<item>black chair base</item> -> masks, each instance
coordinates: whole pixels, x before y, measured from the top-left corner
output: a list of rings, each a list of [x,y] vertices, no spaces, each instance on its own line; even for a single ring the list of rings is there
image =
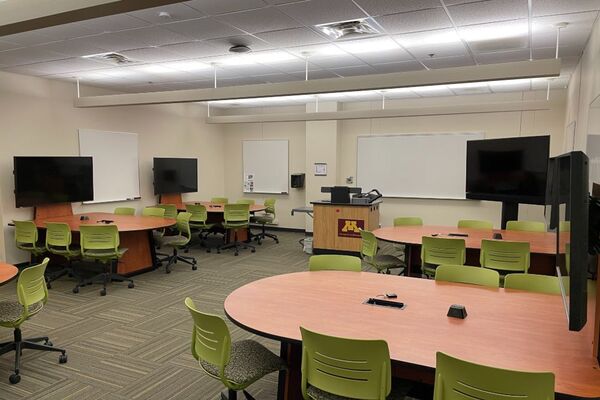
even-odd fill
[[[228,389],[227,391],[221,392],[221,400],[237,400],[237,391],[231,390],[233,389]],[[242,390],[243,393],[246,400],[255,400],[253,396],[250,395],[246,390]]]
[[[9,383],[14,384],[19,383],[21,379],[20,372],[20,366],[22,351],[25,349],[29,349],[43,351],[60,352],[59,362],[62,364],[67,362],[66,350],[54,347],[53,346],[48,337],[39,337],[27,339],[22,339],[22,336],[20,328],[14,328],[14,341],[2,343],[0,343],[0,355],[13,351],[15,352],[15,362],[14,373],[9,376]],[[39,342],[44,342],[43,344]]]
[[[48,289],[52,288],[51,282],[52,282],[66,275],[70,277],[74,276],[76,275],[72,266],[72,261],[68,260],[67,266],[63,266],[63,268],[57,271],[52,272],[50,273],[46,273],[45,277],[46,281],[46,285]]]
[[[113,272],[113,263],[108,263],[104,265],[104,272],[96,275],[90,278],[82,279],[81,278],[79,282],[72,290],[73,293],[79,293],[80,288],[83,286],[90,285],[94,283],[102,283],[103,287],[100,291],[100,296],[105,296],[107,293],[107,285],[112,282],[128,282],[128,288],[134,288],[134,281],[131,279],[123,276],[119,274]]]
[[[229,249],[233,248],[235,250],[234,255],[238,257],[240,248],[245,249],[250,248],[253,254],[256,250],[255,246],[249,244],[245,242],[240,242],[238,239],[238,229],[241,228],[237,228],[233,230],[234,234],[233,235],[233,241],[229,243],[221,245],[222,246],[217,247],[217,253],[220,254],[222,249],[223,250]],[[224,235],[224,241],[227,237],[227,235]],[[247,229],[249,230],[249,226]]]
[[[277,235],[269,233],[266,232],[265,224],[260,224],[262,229],[260,233],[253,235],[258,244],[261,245],[263,240],[267,237],[273,239],[278,245],[279,241]]]
[[[174,248],[173,254],[167,257],[164,261],[168,262],[165,267],[165,273],[171,273],[171,266],[179,261],[187,264],[192,266],[192,270],[197,270],[197,260],[193,257],[187,256],[183,256],[178,254],[177,248]]]

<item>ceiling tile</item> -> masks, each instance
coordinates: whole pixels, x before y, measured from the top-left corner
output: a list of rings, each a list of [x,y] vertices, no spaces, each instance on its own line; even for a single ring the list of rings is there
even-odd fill
[[[454,21],[458,25],[466,25],[517,19],[526,18],[528,17],[527,1],[523,0],[490,0],[486,1],[452,6],[448,7],[449,12]]]
[[[405,0],[401,1],[395,0],[357,0],[357,2],[369,15],[374,16],[421,10],[431,8],[441,7],[441,4],[439,0]]]
[[[233,54],[229,52],[229,48],[235,45],[244,45],[249,47],[253,51],[259,51],[271,49],[274,47],[270,44],[265,42],[253,36],[249,35],[240,35],[236,36],[233,36],[216,39],[211,39],[206,41],[206,43],[217,49],[221,54]]]
[[[600,10],[600,0],[573,0],[569,1],[561,0],[533,0],[533,6],[532,11],[534,17],[537,16],[573,13],[587,11],[596,11]]]
[[[134,49],[155,46],[159,46],[184,42],[188,42],[188,38],[169,30],[154,26],[150,27],[131,30],[118,32],[108,33],[89,38],[91,43],[108,51],[116,51]]]
[[[430,53],[438,57],[457,56],[467,54],[467,50],[454,29],[443,29],[424,32],[413,33],[393,36],[395,40],[399,43],[417,58],[429,58]]]
[[[395,49],[397,50],[378,51],[380,52],[358,54],[354,56],[358,58],[369,64],[375,64],[392,63],[415,60],[409,53],[402,49]]]
[[[91,43],[90,42],[89,38],[78,38],[69,40],[54,42],[34,47],[31,49],[41,49],[58,53],[65,55],[67,57],[75,57],[105,52],[106,50],[98,46]]]
[[[21,47],[31,46],[36,45],[47,43],[53,40],[35,31],[24,32],[15,34],[2,36],[2,40],[6,42],[15,44]]]
[[[184,3],[195,9],[210,15],[214,15],[232,12],[242,11],[264,7],[268,4],[261,0],[193,0]]]
[[[143,62],[161,62],[174,60],[178,60],[184,58],[179,54],[168,50],[162,47],[150,47],[146,48],[124,51],[120,53],[129,58]]]
[[[272,7],[242,12],[226,14],[218,17],[217,19],[234,26],[239,29],[249,33],[256,33],[282,29],[298,27],[302,25],[275,8]]]
[[[56,60],[65,58],[64,55],[50,51],[37,48],[21,48],[23,49],[8,50],[0,53],[0,58],[3,65],[8,65],[13,66],[27,64],[31,64],[40,62]]]
[[[228,54],[228,48],[226,49],[221,46],[214,46],[205,41],[193,41],[191,42],[181,43],[163,46],[161,48],[170,52],[176,53],[186,58],[192,58],[207,57]]]
[[[70,59],[46,62],[31,64],[26,67],[42,75],[73,73],[75,75],[75,71],[100,70],[104,65],[100,63],[85,59],[79,58],[73,58],[75,59]]]
[[[483,1],[485,0],[443,0],[446,6],[462,4],[473,3]]]
[[[528,25],[527,20],[516,20],[518,21],[502,22],[474,25],[459,27],[458,30],[460,37],[464,39],[472,50],[477,53],[481,53],[497,51],[503,51],[529,47]]]
[[[200,40],[231,36],[243,34],[243,32],[235,28],[226,25],[211,18],[204,18],[200,19],[185,21],[162,25],[161,27],[192,39]]]
[[[533,18],[533,45],[536,47],[547,47],[555,45],[556,39],[557,24],[565,22],[569,24],[566,27],[561,29],[560,39],[561,43],[576,44],[581,44],[586,42],[589,36],[597,17],[598,12],[586,12],[584,13],[578,13],[559,15],[540,17]]]
[[[498,52],[482,53],[478,53],[476,56],[477,61],[482,64],[490,64],[512,62],[521,61],[525,61],[529,60],[530,54],[529,49],[519,49],[517,50],[506,51]]]
[[[350,0],[316,0],[308,2],[303,2],[295,3],[279,6],[279,9],[291,17],[307,25],[314,25],[335,22],[367,17],[368,16]]]
[[[112,32],[149,26],[150,23],[131,16],[126,14],[117,14],[110,16],[92,19],[80,22],[77,24],[84,24],[85,28],[97,34],[108,32]]]
[[[452,27],[451,22],[442,8],[432,9],[405,13],[393,14],[375,18],[383,27],[387,33],[391,34],[422,31],[436,29],[448,28]]]
[[[98,33],[92,28],[88,28],[85,20],[84,21],[76,22],[67,24],[50,27],[33,31],[34,32],[43,36],[47,38],[46,42],[54,41],[71,39],[84,36],[92,35]]]
[[[276,47],[292,47],[304,45],[322,43],[327,42],[327,39],[308,28],[296,28],[292,29],[287,29],[256,34],[257,37],[271,44]]]
[[[430,68],[434,69],[447,68],[466,66],[470,66],[474,65],[473,60],[468,56],[459,56],[457,57],[447,57],[439,58],[423,59],[422,62]]]
[[[176,3],[157,7],[144,9],[128,13],[129,15],[153,24],[161,24],[187,20],[200,18],[205,16],[205,14],[182,3]],[[158,15],[162,12],[169,13],[169,17],[162,17]]]
[[[340,68],[344,67],[366,65],[363,61],[355,57],[350,55],[345,56],[331,57],[310,57],[309,62],[320,66],[324,68]]]
[[[18,44],[2,41],[0,41],[0,52],[6,50],[15,49],[20,47],[22,46],[16,45]]]

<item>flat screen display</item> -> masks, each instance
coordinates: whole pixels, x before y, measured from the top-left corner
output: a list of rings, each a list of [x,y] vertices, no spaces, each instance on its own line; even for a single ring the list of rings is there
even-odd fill
[[[530,204],[545,204],[547,174],[548,170],[550,136],[536,136],[514,138],[467,141],[467,155],[466,198],[471,199],[512,202]]]
[[[179,193],[198,192],[197,158],[154,158],[153,170],[154,172],[154,194],[160,194]]]
[[[90,201],[94,199],[93,182],[93,162],[92,157],[15,156],[14,163],[15,197],[16,207],[28,207],[46,204]]]

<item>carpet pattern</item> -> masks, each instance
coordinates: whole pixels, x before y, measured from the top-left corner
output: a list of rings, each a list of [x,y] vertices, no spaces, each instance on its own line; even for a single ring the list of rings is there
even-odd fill
[[[222,384],[203,373],[190,353],[190,344],[192,320],[183,303],[186,296],[192,297],[200,309],[223,316],[223,302],[227,295],[244,284],[272,275],[306,270],[308,258],[297,241],[304,235],[279,231],[280,245],[266,239],[254,254],[244,249],[237,258],[232,251],[208,254],[200,248],[190,250],[190,254],[198,259],[198,271],[192,271],[189,265],[178,263],[170,274],[164,274],[164,268],[136,276],[134,289],[128,289],[125,283],[112,283],[105,298],[99,295],[100,285],[84,286],[78,295],[71,293],[74,281],[66,277],[54,282],[49,294],[49,300],[43,311],[22,325],[24,338],[47,335],[56,346],[66,348],[69,359],[67,364],[58,364],[58,354],[27,350],[23,352],[20,384],[12,385],[7,381],[13,366],[14,352],[0,356],[0,400],[26,399],[37,400],[46,399],[135,400],[196,399],[209,400],[218,399]],[[256,399],[271,400],[276,398],[277,374],[273,373],[249,387],[249,391]],[[228,322],[233,340],[251,338],[259,341],[278,354],[279,343],[252,335]],[[0,300],[14,299],[16,294],[14,281],[0,288]],[[12,340],[12,330],[0,327],[0,342]]]

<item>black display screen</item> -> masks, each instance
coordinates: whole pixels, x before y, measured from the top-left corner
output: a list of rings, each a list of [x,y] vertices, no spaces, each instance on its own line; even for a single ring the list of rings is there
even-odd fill
[[[160,194],[179,193],[198,192],[197,158],[154,158],[153,168],[154,174],[154,194]]]

